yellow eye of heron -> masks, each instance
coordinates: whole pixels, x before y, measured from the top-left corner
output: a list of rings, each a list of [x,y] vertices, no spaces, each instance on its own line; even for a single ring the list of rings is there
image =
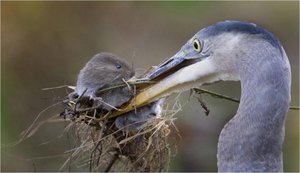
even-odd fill
[[[202,48],[200,41],[198,39],[194,39],[193,44],[194,49],[198,52],[201,52]]]

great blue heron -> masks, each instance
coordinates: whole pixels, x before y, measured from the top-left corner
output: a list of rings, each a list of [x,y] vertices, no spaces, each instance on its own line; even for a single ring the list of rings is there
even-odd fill
[[[282,154],[282,147],[284,139],[284,125],[290,101],[291,76],[290,65],[286,54],[281,44],[273,34],[263,28],[251,23],[236,21],[224,21],[205,28],[196,33],[181,49],[181,50],[168,60],[160,65],[145,78],[158,81],[158,83],[136,96],[135,101],[136,105],[142,105],[175,92],[182,91],[208,83],[230,80],[234,81],[241,80],[241,100],[237,113],[224,127],[219,137],[217,158],[219,171],[259,171],[264,172],[283,171]]]

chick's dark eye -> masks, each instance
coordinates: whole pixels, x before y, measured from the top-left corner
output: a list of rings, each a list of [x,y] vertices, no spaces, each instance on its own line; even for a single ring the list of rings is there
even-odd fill
[[[120,64],[115,64],[115,66],[118,70],[119,69],[122,67]]]

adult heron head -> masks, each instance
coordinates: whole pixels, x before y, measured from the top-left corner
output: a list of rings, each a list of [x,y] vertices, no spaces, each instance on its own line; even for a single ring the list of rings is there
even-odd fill
[[[146,80],[153,80],[158,82],[155,86],[149,87],[146,91],[139,94],[136,101],[137,105],[144,104],[152,100],[169,95],[172,93],[182,91],[205,84],[223,80],[246,80],[250,79],[264,71],[269,71],[273,68],[270,64],[274,60],[261,57],[274,57],[276,55],[286,56],[281,44],[273,34],[263,28],[251,23],[236,21],[223,21],[205,28],[196,33],[175,55],[160,65],[154,70],[146,76]],[[282,64],[289,71],[289,63],[287,58],[282,58]],[[262,63],[269,64],[269,67],[261,66]],[[255,68],[254,64],[259,66]]]
[[[159,98],[205,84],[211,83],[224,80],[240,80],[242,90],[241,97],[241,101],[236,115],[223,129],[220,136],[218,146],[218,165],[219,171],[261,171],[265,172],[274,171],[282,171],[282,145],[284,137],[284,123],[290,100],[291,75],[289,62],[285,52],[280,43],[274,35],[265,29],[254,24],[237,21],[224,21],[205,28],[196,33],[176,54],[147,75],[145,79],[157,81],[157,83],[138,94],[134,100],[134,105],[138,106],[146,104]]]

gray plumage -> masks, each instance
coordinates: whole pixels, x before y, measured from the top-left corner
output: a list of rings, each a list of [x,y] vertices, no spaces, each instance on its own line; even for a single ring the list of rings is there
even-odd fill
[[[186,63],[188,65],[183,65],[183,69],[177,73],[182,85],[187,83],[189,88],[208,83],[224,80],[240,80],[242,91],[240,104],[236,114],[224,127],[219,137],[217,158],[218,162],[218,170],[221,172],[231,172],[235,171],[240,172],[252,172],[256,171],[263,172],[283,172],[282,147],[284,139],[284,128],[286,116],[289,107],[290,99],[291,77],[290,65],[286,54],[282,46],[276,37],[271,33],[263,28],[251,23],[236,21],[224,21],[205,28],[201,30],[195,35],[183,46],[179,52],[147,76],[150,79],[154,79],[173,69],[180,64]],[[195,74],[182,75],[185,71],[190,72],[194,72]],[[197,72],[196,67],[202,67]]]
[[[107,91],[100,93],[99,91],[102,89],[120,84],[124,84],[124,82],[134,76],[134,69],[123,59],[111,53],[101,52],[103,53],[96,54],[84,67],[80,72],[78,76],[76,89],[75,92],[77,96],[83,95],[81,99],[79,107],[87,108],[92,107],[91,105],[87,105],[91,99],[94,103],[93,102],[93,106],[95,106],[103,112],[107,112],[119,107],[130,100],[133,96],[133,92],[127,87],[118,88]],[[117,128],[121,129],[125,131],[131,131],[138,130],[142,128],[144,123],[150,119],[160,115],[161,107],[163,103],[163,99],[159,100],[150,104],[137,109],[136,111],[132,111],[121,116],[116,118],[115,123]]]
[[[284,139],[284,124],[290,101],[290,88],[291,78],[289,62],[283,49],[273,45],[264,37],[262,33],[253,34],[247,33],[240,33],[243,37],[240,42],[235,45],[235,49],[230,52],[231,56],[226,57],[229,54],[224,53],[225,58],[231,59],[223,62],[231,65],[232,73],[238,74],[241,81],[242,94],[241,95],[241,101],[237,113],[232,120],[226,124],[221,133],[219,138],[218,149],[218,165],[219,171],[249,171],[270,172],[283,171],[282,154],[282,146]],[[277,45],[281,44],[277,41]]]
[[[75,92],[79,95],[82,95],[84,92],[84,96],[94,100],[98,100],[99,104],[102,103],[102,108],[109,111],[113,109],[113,107],[118,107],[127,102],[133,97],[133,92],[127,87],[118,88],[107,92],[99,93],[100,90],[108,87],[120,84],[124,84],[124,81],[129,79],[134,76],[134,71],[132,67],[123,59],[111,53],[104,52],[96,54],[91,60],[87,62],[83,69],[79,73]]]

